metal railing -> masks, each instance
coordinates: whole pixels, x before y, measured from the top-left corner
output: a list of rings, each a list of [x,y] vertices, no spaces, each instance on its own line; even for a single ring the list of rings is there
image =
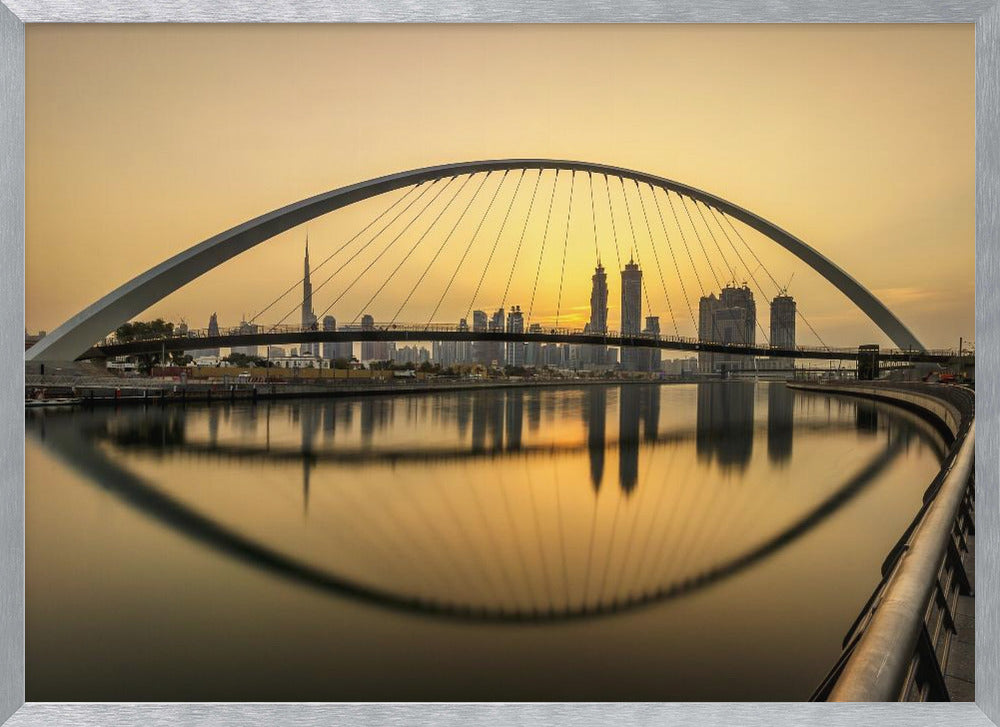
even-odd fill
[[[954,437],[943,467],[926,492],[920,510],[881,566],[882,579],[844,638],[842,655],[810,698],[815,701],[949,701],[944,675],[949,649],[957,631],[955,615],[959,597],[972,592],[961,554],[968,551],[967,537],[974,532],[974,453],[975,445],[974,392],[963,387],[924,385],[888,387],[857,386],[798,387],[889,400],[918,409],[921,397],[937,402],[929,407]]]

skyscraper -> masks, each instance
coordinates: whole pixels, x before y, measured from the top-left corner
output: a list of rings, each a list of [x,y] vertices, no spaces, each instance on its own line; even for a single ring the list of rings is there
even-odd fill
[[[642,308],[641,304],[642,284],[642,273],[639,266],[632,258],[621,273],[621,333],[626,336],[640,334],[642,322]],[[638,370],[641,357],[637,348],[631,347],[622,347],[622,368],[632,371]]]
[[[495,363],[501,366],[505,363],[505,346],[503,341],[488,341],[488,352],[486,364],[491,365]],[[506,316],[504,308],[499,308],[494,313],[490,320],[488,331],[492,332],[503,332],[505,329]]]
[[[775,347],[786,348],[794,348],[796,344],[796,303],[793,297],[786,294],[776,296],[771,302],[770,311],[770,344]],[[772,357],[769,364],[773,368],[790,368],[794,366],[794,359],[777,357]]]
[[[755,344],[756,308],[752,293],[746,285],[738,286],[732,284],[723,288],[718,298],[713,294],[700,298],[699,311],[699,340],[718,343],[745,344]],[[753,356],[725,353],[699,353],[699,368],[704,373],[709,373],[737,368],[751,368],[753,364]]]
[[[231,350],[232,353],[242,354],[251,357],[257,357],[259,354],[259,349],[257,345],[249,345],[245,346],[233,347]],[[245,320],[241,321],[238,331],[240,335],[252,335],[258,333],[260,327]]]
[[[457,341],[455,348],[455,363],[465,364],[472,363],[472,344],[468,341]],[[470,329],[467,320],[463,318],[459,320],[458,330],[461,332],[466,332]]]
[[[601,335],[607,334],[608,294],[607,275],[599,259],[592,278],[592,288],[590,304],[590,319],[585,328],[585,332]],[[592,365],[599,366],[605,363],[606,346],[582,346],[580,352],[580,362],[585,366]]]
[[[525,363],[525,343],[522,341],[509,341],[506,347],[506,364],[512,366],[523,366]],[[524,319],[523,314],[519,306],[513,306],[507,319],[507,327],[506,329],[508,333],[524,333]]]
[[[390,341],[362,341],[361,346],[361,362],[392,360],[395,349],[395,343]],[[361,320],[361,330],[371,331],[375,329],[373,316],[369,314],[364,314]]]
[[[314,331],[317,327],[317,319],[313,311],[312,302],[312,288],[310,274],[308,239],[308,234],[306,238],[304,260],[303,291],[303,298],[301,310],[301,325],[303,329]],[[303,343],[300,348],[300,356],[309,354],[318,356],[320,348],[319,343]]]
[[[607,275],[599,259],[592,280],[591,306],[589,326],[592,333],[603,334],[607,333],[608,296]]]
[[[532,341],[525,345],[525,365],[535,367],[540,367],[544,365],[545,361],[543,355],[544,354],[542,344],[536,341]],[[528,329],[529,333],[542,333],[542,328],[539,323],[531,323]]]
[[[490,353],[489,342],[485,341],[476,341],[472,343],[472,351],[474,362],[485,366],[489,364],[489,355]],[[473,323],[472,330],[476,332],[488,331],[488,318],[486,313],[480,309],[473,311]]]
[[[353,342],[324,342],[322,346],[324,359],[332,360],[343,359],[350,361],[353,357]],[[337,323],[335,317],[331,315],[327,315],[323,317],[322,326],[322,331],[335,332],[337,329]]]
[[[699,303],[699,333],[698,338],[700,342],[715,342],[717,337],[714,329],[715,319],[715,313],[719,306],[719,301],[714,292],[706,296],[701,297]],[[701,373],[714,373],[714,354],[710,352],[699,352],[698,357],[699,364],[698,369]]]
[[[216,312],[212,312],[208,323],[207,336],[212,337],[219,336],[219,329]],[[210,356],[218,357],[220,353],[220,348],[213,348],[211,349],[202,349],[190,351],[189,354],[194,358]]]
[[[661,371],[661,349],[657,348],[651,348],[647,349],[643,349],[643,365],[644,370],[656,372]],[[647,316],[645,328],[643,333],[655,337],[659,337],[660,332],[660,322],[658,316]]]

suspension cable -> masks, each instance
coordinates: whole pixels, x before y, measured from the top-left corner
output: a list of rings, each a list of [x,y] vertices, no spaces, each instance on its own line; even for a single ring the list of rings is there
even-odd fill
[[[510,170],[504,170],[503,175],[492,196],[481,219],[469,241],[461,258],[432,312],[425,327],[425,331],[429,328],[451,286],[456,278],[458,273],[480,232],[497,198]]]
[[[618,176],[622,189],[624,202],[626,209],[630,232],[633,244],[633,253],[636,257],[641,269],[641,258],[638,251],[638,242],[636,237],[631,213],[623,178]],[[649,298],[648,285],[643,285],[642,288],[645,296],[647,309],[650,315],[654,312]],[[636,322],[641,326],[643,321]]]
[[[666,300],[668,309],[676,336],[680,335],[675,317],[673,313],[669,294],[666,289],[665,282],[656,246],[653,240],[652,233],[643,197],[637,180],[633,180],[635,184],[641,207],[645,224],[659,275]]]
[[[345,262],[318,285],[313,288],[313,295],[325,287],[330,281],[350,264],[404,214],[441,180],[437,179],[426,187],[402,210],[397,214],[370,239],[350,256]],[[416,216],[407,223],[397,237],[389,243],[389,247],[409,228],[430,204],[429,202],[418,212]],[[285,314],[278,322],[271,326],[269,330],[273,331],[298,309],[298,304]],[[325,315],[325,311],[320,315]]]
[[[730,237],[719,221],[714,208],[706,204],[704,205],[709,211],[717,225],[736,255],[740,263],[745,269],[751,279],[762,295],[766,296],[764,289],[758,282],[755,275],[755,271],[750,269]],[[711,227],[708,225],[707,220],[696,203],[696,207],[699,211],[706,226],[711,232]]]
[[[420,182],[410,187],[407,191],[357,233],[344,243],[312,269],[312,273],[316,272],[374,225],[425,182]],[[248,322],[252,323],[281,300],[305,282],[304,275],[270,303],[250,318]]]
[[[471,315],[472,309],[495,253],[499,241],[505,228],[518,192],[525,175],[527,169],[522,169],[507,209],[496,237],[486,264],[484,267],[465,317],[467,318]]]
[[[610,184],[607,177],[607,174],[603,174],[606,188],[609,211],[609,215],[611,223],[617,263],[619,272],[622,268],[622,265],[618,242],[618,238],[616,228],[612,205],[610,189]]]
[[[376,262],[390,250],[395,244],[451,184],[457,178],[453,175],[437,192],[402,229],[365,268],[358,273],[358,274],[324,310],[320,315],[321,316],[331,309],[361,278],[364,274],[374,266]],[[329,280],[329,278],[319,287],[322,288]],[[315,288],[314,293],[319,290]]]
[[[512,264],[509,272],[500,307],[505,309],[507,296],[516,267],[520,252],[525,236],[531,213],[535,202],[536,196],[542,175],[542,170],[539,171],[531,196],[528,208]]]
[[[700,234],[694,224],[687,206],[684,196],[679,195],[681,204],[687,216],[689,223],[702,250],[704,256],[720,291],[723,287],[705,247]]]
[[[405,254],[389,276],[388,275],[375,292],[350,322],[353,324],[363,315],[365,311],[388,284],[409,258],[411,254],[415,251],[435,226],[450,206],[463,190],[471,179],[473,175],[468,175],[453,196],[447,202],[430,224],[413,245]]]
[[[564,241],[559,290],[557,301],[557,312],[555,322],[555,327],[558,328],[561,309],[561,298],[562,294],[565,270],[565,264],[570,227],[573,196],[575,184],[575,169],[571,176],[571,183]]]
[[[526,325],[530,326],[532,315],[534,302],[545,248],[550,225],[551,217],[558,178],[560,170],[557,169],[552,188],[540,250],[534,283],[526,321]]]
[[[475,201],[493,170],[487,172],[459,216],[454,225],[450,230],[416,282],[413,287],[399,307],[389,323],[394,324],[401,312],[421,283],[449,241],[464,218],[469,209]],[[455,199],[460,194],[465,185],[464,183],[455,196]],[[466,183],[471,180],[474,175],[470,175],[466,181]]]
[[[705,289],[700,275],[694,263],[692,254],[682,227],[680,224],[669,190],[663,189],[669,204],[678,230],[685,248],[689,261],[691,265],[700,289],[703,298],[705,295]]]
[[[591,211],[592,211],[592,221],[594,236],[596,262],[600,263],[600,253],[598,239],[596,220],[596,214],[594,198],[594,192],[592,172],[588,171],[589,190]]]
[[[703,223],[718,251],[723,262],[730,272],[734,284],[738,281],[735,270],[723,252],[722,248],[707,221],[696,199],[691,202],[698,212]]]
[[[668,234],[660,204],[655,192],[655,187],[648,185],[655,204],[664,234],[681,288],[696,334],[698,330],[698,324],[694,314],[684,281],[679,269],[679,265]]]

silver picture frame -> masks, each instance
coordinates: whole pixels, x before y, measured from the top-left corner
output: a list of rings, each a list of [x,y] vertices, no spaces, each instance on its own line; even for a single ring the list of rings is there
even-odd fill
[[[386,703],[218,703],[25,703],[24,534],[24,428],[20,377],[9,373],[0,382],[0,722],[15,727],[42,725],[284,725],[373,724],[440,725],[602,725],[616,723],[754,725],[961,725],[971,727],[1000,724],[1000,489],[998,485],[998,418],[1000,269],[1000,0],[669,0],[410,0],[404,4],[385,0],[336,1],[297,0],[0,0],[0,306],[5,322],[0,328],[0,350],[9,370],[23,360],[25,228],[25,23],[72,22],[471,22],[862,23],[975,23],[976,92],[976,340],[985,373],[978,386],[980,455],[976,462],[979,526],[976,574],[976,702],[908,704],[746,703],[466,703],[444,704]]]

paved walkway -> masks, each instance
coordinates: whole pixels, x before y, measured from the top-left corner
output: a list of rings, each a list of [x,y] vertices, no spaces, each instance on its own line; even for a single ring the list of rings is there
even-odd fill
[[[967,537],[968,551],[962,559],[972,588],[972,595],[960,595],[956,612],[956,622],[957,634],[952,637],[944,670],[945,683],[952,701],[975,701],[975,646],[974,642],[975,620],[974,612],[975,574],[975,536],[971,535]]]

